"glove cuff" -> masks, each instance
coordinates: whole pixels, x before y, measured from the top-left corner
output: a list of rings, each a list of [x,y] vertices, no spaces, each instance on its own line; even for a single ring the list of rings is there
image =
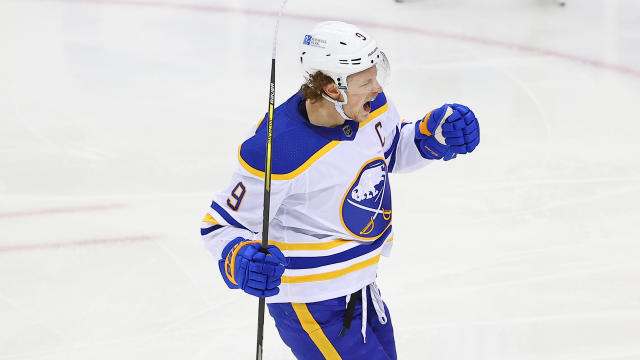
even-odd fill
[[[434,136],[425,134],[423,130],[430,134],[432,133],[425,127],[429,117],[430,112],[424,119],[415,124],[415,139],[414,141],[417,148],[422,157],[426,159],[437,160],[441,159],[448,160],[455,158],[456,154],[449,150],[447,145],[440,144]]]
[[[236,262],[236,258],[240,250],[246,245],[254,243],[258,243],[261,241],[250,241],[241,237],[237,237],[226,245],[222,252],[222,259],[218,261],[220,271],[223,278],[228,287],[235,289],[240,288],[235,278]]]

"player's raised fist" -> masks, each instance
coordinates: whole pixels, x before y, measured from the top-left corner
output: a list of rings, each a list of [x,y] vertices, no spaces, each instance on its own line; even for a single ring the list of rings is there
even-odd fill
[[[267,247],[267,253],[261,252],[261,245],[259,241],[250,241],[244,238],[238,237],[229,243],[224,249],[222,253],[222,260],[219,261],[219,267],[223,278],[228,286],[233,289],[239,288],[252,295],[259,297],[270,297],[278,294],[282,276],[285,270],[286,258],[282,252],[276,246],[272,245]]]
[[[441,107],[431,111],[421,120],[416,123],[415,136],[417,145],[423,157],[430,159],[440,159],[449,160],[455,158],[457,154],[464,154],[473,151],[479,143],[479,125],[474,113],[468,107],[458,104],[446,104]]]

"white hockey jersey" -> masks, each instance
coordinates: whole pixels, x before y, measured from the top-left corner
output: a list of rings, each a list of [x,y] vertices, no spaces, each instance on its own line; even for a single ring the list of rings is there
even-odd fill
[[[369,120],[361,123],[349,120],[339,127],[331,128],[312,125],[308,120],[302,96],[299,92],[277,108],[274,113],[272,176],[269,233],[269,243],[280,247],[288,260],[278,295],[266,299],[268,303],[283,302],[306,303],[320,301],[352,293],[375,281],[377,266],[381,255],[388,256],[393,242],[391,192],[388,173],[412,170],[430,162],[421,156],[415,141],[415,124],[402,122],[394,106],[380,93],[372,103]],[[224,246],[238,236],[254,240],[261,240],[266,134],[266,121],[261,121],[252,134],[239,148],[239,165],[228,188],[216,195],[202,223],[201,232],[207,248],[220,260]]]

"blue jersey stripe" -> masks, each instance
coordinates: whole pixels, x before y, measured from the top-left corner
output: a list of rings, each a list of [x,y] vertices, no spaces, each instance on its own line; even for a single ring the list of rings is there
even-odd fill
[[[388,167],[388,171],[393,173],[394,165],[395,167],[397,148],[400,136],[400,133],[401,129],[396,126],[396,131],[391,147],[385,153],[385,158],[390,158],[388,162],[389,166]]]
[[[202,228],[200,229],[201,233],[202,236],[210,234],[210,233],[223,227],[222,225],[214,225],[214,226],[207,228]]]
[[[247,230],[249,230],[244,226],[237,221],[232,217],[219,205],[214,201],[211,205],[211,208],[215,211],[226,221],[231,225],[237,227]]]
[[[312,257],[287,257],[288,262],[287,269],[307,269],[339,263],[353,259],[371,252],[382,246],[387,239],[392,230],[392,226],[389,227],[377,240],[370,244],[360,245],[340,253],[326,256]]]
[[[396,125],[396,130],[394,138],[390,147],[385,153],[384,156],[385,158],[389,158],[389,157],[396,149],[399,141],[400,135],[400,130]]]
[[[391,153],[391,158],[389,161],[389,168],[388,172],[393,172],[394,166],[395,168],[396,156],[397,152],[395,151],[393,151],[392,155]]]

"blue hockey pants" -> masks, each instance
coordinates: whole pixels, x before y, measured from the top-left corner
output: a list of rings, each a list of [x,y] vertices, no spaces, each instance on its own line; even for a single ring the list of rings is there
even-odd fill
[[[384,303],[384,311],[387,319],[386,324],[382,324],[374,307],[369,287],[367,287],[366,343],[361,331],[362,327],[362,299],[358,298],[355,304],[351,325],[348,331],[340,335],[346,313],[347,301],[347,296],[311,303],[278,303],[268,304],[269,312],[274,319],[281,338],[299,360],[319,360],[323,359],[338,360],[397,360],[392,324],[387,306]]]

